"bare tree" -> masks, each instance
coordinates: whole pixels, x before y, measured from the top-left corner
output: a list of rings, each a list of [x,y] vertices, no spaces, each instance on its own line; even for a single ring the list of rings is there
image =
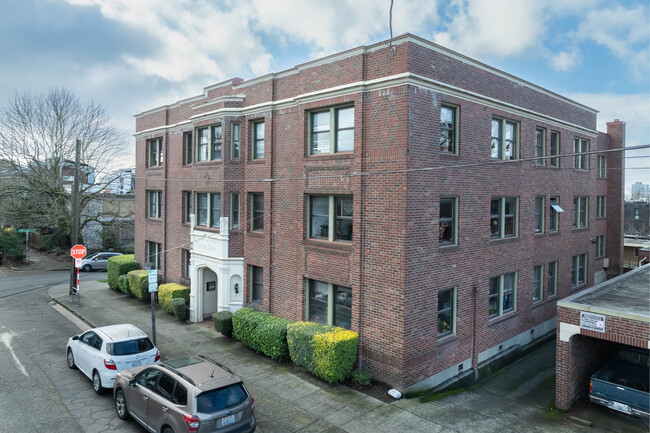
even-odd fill
[[[98,220],[98,214],[87,215],[84,210],[112,180],[109,174],[118,158],[123,152],[126,142],[126,133],[112,124],[104,107],[93,102],[84,104],[74,94],[64,89],[55,88],[37,96],[30,92],[18,93],[0,108],[0,163],[3,168],[0,183],[0,225],[59,229],[68,235],[72,235],[72,184],[70,180],[70,167],[73,177],[77,139],[81,142],[80,167],[84,175],[80,190],[79,211],[81,228],[91,220]],[[95,183],[94,179],[104,179],[102,184]]]

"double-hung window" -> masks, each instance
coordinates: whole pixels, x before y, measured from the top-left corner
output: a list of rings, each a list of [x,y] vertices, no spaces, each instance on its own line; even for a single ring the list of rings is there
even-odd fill
[[[541,159],[535,159],[535,163],[539,165],[545,165],[545,159],[542,158],[546,156],[546,130],[542,128],[536,128],[536,133],[535,156]]]
[[[240,123],[231,123],[231,159],[236,160],[240,159]]]
[[[193,160],[192,145],[192,138],[193,140],[192,132],[185,132],[183,135],[183,165],[187,165],[191,164]]]
[[[587,268],[586,270],[587,264],[586,262],[587,258],[587,254],[583,253],[572,257],[572,274],[571,283],[572,287],[576,287],[585,284],[586,282]]]
[[[456,333],[456,304],[457,300],[456,295],[456,287],[442,290],[438,291],[438,315],[437,319],[438,337],[439,338]]]
[[[588,197],[574,197],[574,217],[573,228],[584,228],[588,226]]]
[[[210,136],[209,138],[210,131],[210,127],[203,127],[201,128],[197,128],[196,133],[197,144],[196,147],[196,161],[208,161],[210,152]]]
[[[309,237],[315,239],[319,239],[331,241],[352,241],[353,223],[353,201],[352,196],[333,196],[335,195],[323,196],[314,195],[309,197]],[[334,230],[329,229],[334,226]]]
[[[147,264],[154,269],[160,269],[161,244],[156,242],[146,241],[146,250],[145,252],[147,260]]]
[[[537,235],[544,232],[544,224],[545,216],[544,212],[545,208],[545,196],[536,196],[535,199],[535,215],[534,213],[535,221],[535,226],[534,231]]]
[[[263,299],[263,269],[262,267],[250,265],[250,272],[249,276],[250,280],[250,298],[252,302],[261,302]]]
[[[182,223],[186,223],[190,222],[190,216],[192,212],[192,192],[188,191],[182,191],[182,204],[183,208],[182,215]]]
[[[492,118],[492,124],[491,157],[494,159],[508,160],[517,158],[518,150],[517,146],[518,140],[518,125],[514,122],[499,118]]]
[[[533,295],[532,297],[534,302],[540,301],[542,299],[543,291],[544,267],[544,265],[538,265],[533,268]]]
[[[196,161],[201,161],[218,160],[222,158],[222,128],[220,124],[219,125],[197,128],[196,132],[197,138]]]
[[[162,218],[162,191],[147,191],[147,200],[148,204],[147,209],[147,218]]]
[[[604,156],[598,156],[597,161],[597,174],[598,178],[602,178],[602,179],[606,178],[606,157]]]
[[[251,136],[252,144],[252,159],[264,159],[265,131],[265,125],[264,121],[253,121],[252,124],[252,132]]]
[[[513,237],[517,236],[517,203],[518,201],[516,197],[500,197],[491,199],[490,238],[496,238]]]
[[[557,295],[557,270],[558,262],[554,261],[549,263],[548,268],[548,280],[547,289],[548,297],[552,297]]]
[[[589,170],[589,154],[584,154],[589,151],[589,141],[585,139],[575,138],[574,141],[574,153],[576,154],[574,157],[574,168],[584,170]]]
[[[351,322],[352,292],[350,288],[345,287],[314,280],[307,280],[308,289],[309,293],[307,299],[307,320],[319,323],[329,324],[347,329],[351,329]]]
[[[448,105],[441,105],[440,114],[440,148],[441,152],[450,153],[454,154],[458,153],[457,143],[458,131],[457,127],[458,123],[457,118],[458,110],[456,107]]]
[[[565,211],[559,206],[559,197],[551,197],[550,200],[549,228],[549,232],[557,232],[559,229],[559,214]]]
[[[210,160],[218,160],[222,158],[222,129],[221,125],[212,126],[210,131],[211,133],[211,151]]]
[[[457,198],[451,197],[442,197],[440,200],[439,233],[439,245],[452,245],[457,243]]]
[[[231,196],[230,205],[230,227],[234,229],[239,229],[239,215],[240,211],[239,206],[240,208],[239,199],[239,193],[232,192],[230,198]]]
[[[549,165],[552,167],[560,167],[560,158],[556,156],[560,154],[560,133],[556,131],[552,131],[550,138],[550,146],[549,153],[552,158],[549,159]]]
[[[600,235],[596,237],[596,258],[601,258],[605,256],[605,235]]]
[[[605,218],[606,214],[606,196],[597,196],[597,208],[596,217],[599,218]]]
[[[152,167],[161,166],[163,163],[163,143],[162,138],[157,138],[155,139],[147,140],[147,167]]]
[[[191,275],[191,265],[190,267],[191,261],[190,263],[191,254],[189,250],[183,249],[182,250],[182,276],[183,278],[187,278],[189,279]]]
[[[309,113],[309,155],[344,152],[350,152],[354,150],[354,107],[347,106],[345,107],[333,107],[326,110],[313,111]]]
[[[251,210],[250,214],[251,218],[251,231],[262,231],[264,228],[264,193],[250,193],[250,202]]]
[[[516,309],[516,285],[517,273],[513,272],[495,277],[489,279],[489,318],[501,316]]]
[[[220,218],[221,202],[219,193],[197,193],[196,196],[197,218],[197,226],[216,228],[219,227]]]

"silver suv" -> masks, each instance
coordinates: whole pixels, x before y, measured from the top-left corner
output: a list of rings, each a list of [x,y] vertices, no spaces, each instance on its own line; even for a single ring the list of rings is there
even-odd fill
[[[128,369],[118,374],[113,390],[116,411],[119,418],[126,419],[130,416],[150,431],[166,433],[253,432],[256,428],[256,419],[254,415],[254,400],[248,392],[241,379],[225,366],[209,358],[202,356],[193,356],[166,361],[159,364]]]

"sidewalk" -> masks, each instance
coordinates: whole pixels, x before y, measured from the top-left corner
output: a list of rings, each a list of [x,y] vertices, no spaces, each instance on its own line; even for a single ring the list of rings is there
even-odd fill
[[[156,344],[163,360],[186,355],[203,354],[227,365],[243,379],[255,400],[259,432],[359,432],[363,433],[416,432],[428,433],[445,432],[562,432],[597,431],[597,429],[572,424],[559,414],[549,415],[547,409],[494,393],[490,388],[459,393],[434,402],[422,403],[416,399],[404,399],[390,403],[386,403],[341,385],[330,385],[299,371],[289,363],[279,364],[204,326],[188,322],[182,323],[160,308],[156,309]],[[152,336],[152,323],[150,303],[140,301],[108,288],[107,283],[88,281],[82,284],[80,305],[69,296],[67,283],[49,288],[49,296],[93,327],[119,323],[132,323]]]

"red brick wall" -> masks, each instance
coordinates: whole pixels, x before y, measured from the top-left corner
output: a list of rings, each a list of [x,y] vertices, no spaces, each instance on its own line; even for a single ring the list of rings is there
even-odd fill
[[[191,98],[137,117],[136,132],[169,125],[169,131],[138,134],[136,141],[136,258],[142,262],[145,240],[160,242],[166,252],[163,262],[165,279],[175,282],[181,275],[181,246],[189,242],[189,225],[181,222],[181,191],[222,192],[222,215],[229,216],[230,192],[239,190],[241,230],[230,232],[230,254],[264,269],[264,297],[258,308],[298,321],[305,318],[305,278],[351,287],[353,299],[352,329],[360,334],[359,366],[371,370],[376,378],[402,389],[471,357],[476,367],[478,354],[554,317],[556,301],[571,294],[571,257],[588,252],[588,283],[577,290],[593,284],[593,273],[603,267],[589,238],[608,232],[608,220],[595,219],[596,196],[609,194],[618,172],[614,169],[605,181],[596,178],[596,155],[590,156],[591,171],[572,170],[573,158],[562,157],[560,169],[534,165],[535,127],[547,128],[547,149],[551,131],[561,132],[561,154],[573,153],[574,130],[525,117],[528,109],[590,129],[595,128],[595,114],[510,78],[411,43],[397,44],[394,56],[388,47],[351,51],[349,56],[333,56],[330,60],[303,65],[291,71],[244,82],[237,80],[209,88],[205,97]],[[309,110],[344,103],[355,104],[355,149],[352,154],[308,155],[307,121]],[[308,194],[352,194],[354,198],[354,241],[350,244],[309,240],[306,232]],[[522,107],[511,112],[446,93],[412,84],[397,83],[383,88],[360,88],[348,94],[318,98],[298,96],[346,84],[363,82],[408,72]],[[182,166],[182,131],[219,122],[223,125],[223,160]],[[490,159],[491,116],[501,116],[520,123],[520,160],[500,165]],[[488,278],[510,272],[518,272],[517,312],[488,321]],[[494,240],[489,238],[490,199],[503,196],[519,197],[518,238]],[[437,342],[437,291],[454,286],[458,289],[457,335]],[[439,199],[443,196],[456,196],[459,201],[459,245],[438,248]],[[441,155],[439,151],[440,102],[459,106],[459,155]],[[534,200],[536,196],[559,196],[562,208],[559,233],[534,234]],[[558,260],[558,296],[532,304],[532,267]],[[166,152],[164,168],[145,169],[146,139],[163,135]],[[159,221],[144,218],[145,190],[164,190],[164,218]],[[264,232],[250,233],[250,193],[265,193]],[[265,158],[250,160],[251,120],[265,120]],[[589,195],[589,228],[578,230],[572,228],[573,196]],[[241,123],[241,160],[230,160],[230,121]],[[592,150],[607,149],[622,141],[616,137],[580,136],[590,139]],[[227,107],[249,108],[260,103],[259,110],[238,115]],[[195,114],[223,110],[216,115],[185,123]],[[217,99],[229,95],[244,95],[240,102]],[[245,274],[245,299],[249,299],[248,267]],[[432,167],[436,170],[405,171]]]

